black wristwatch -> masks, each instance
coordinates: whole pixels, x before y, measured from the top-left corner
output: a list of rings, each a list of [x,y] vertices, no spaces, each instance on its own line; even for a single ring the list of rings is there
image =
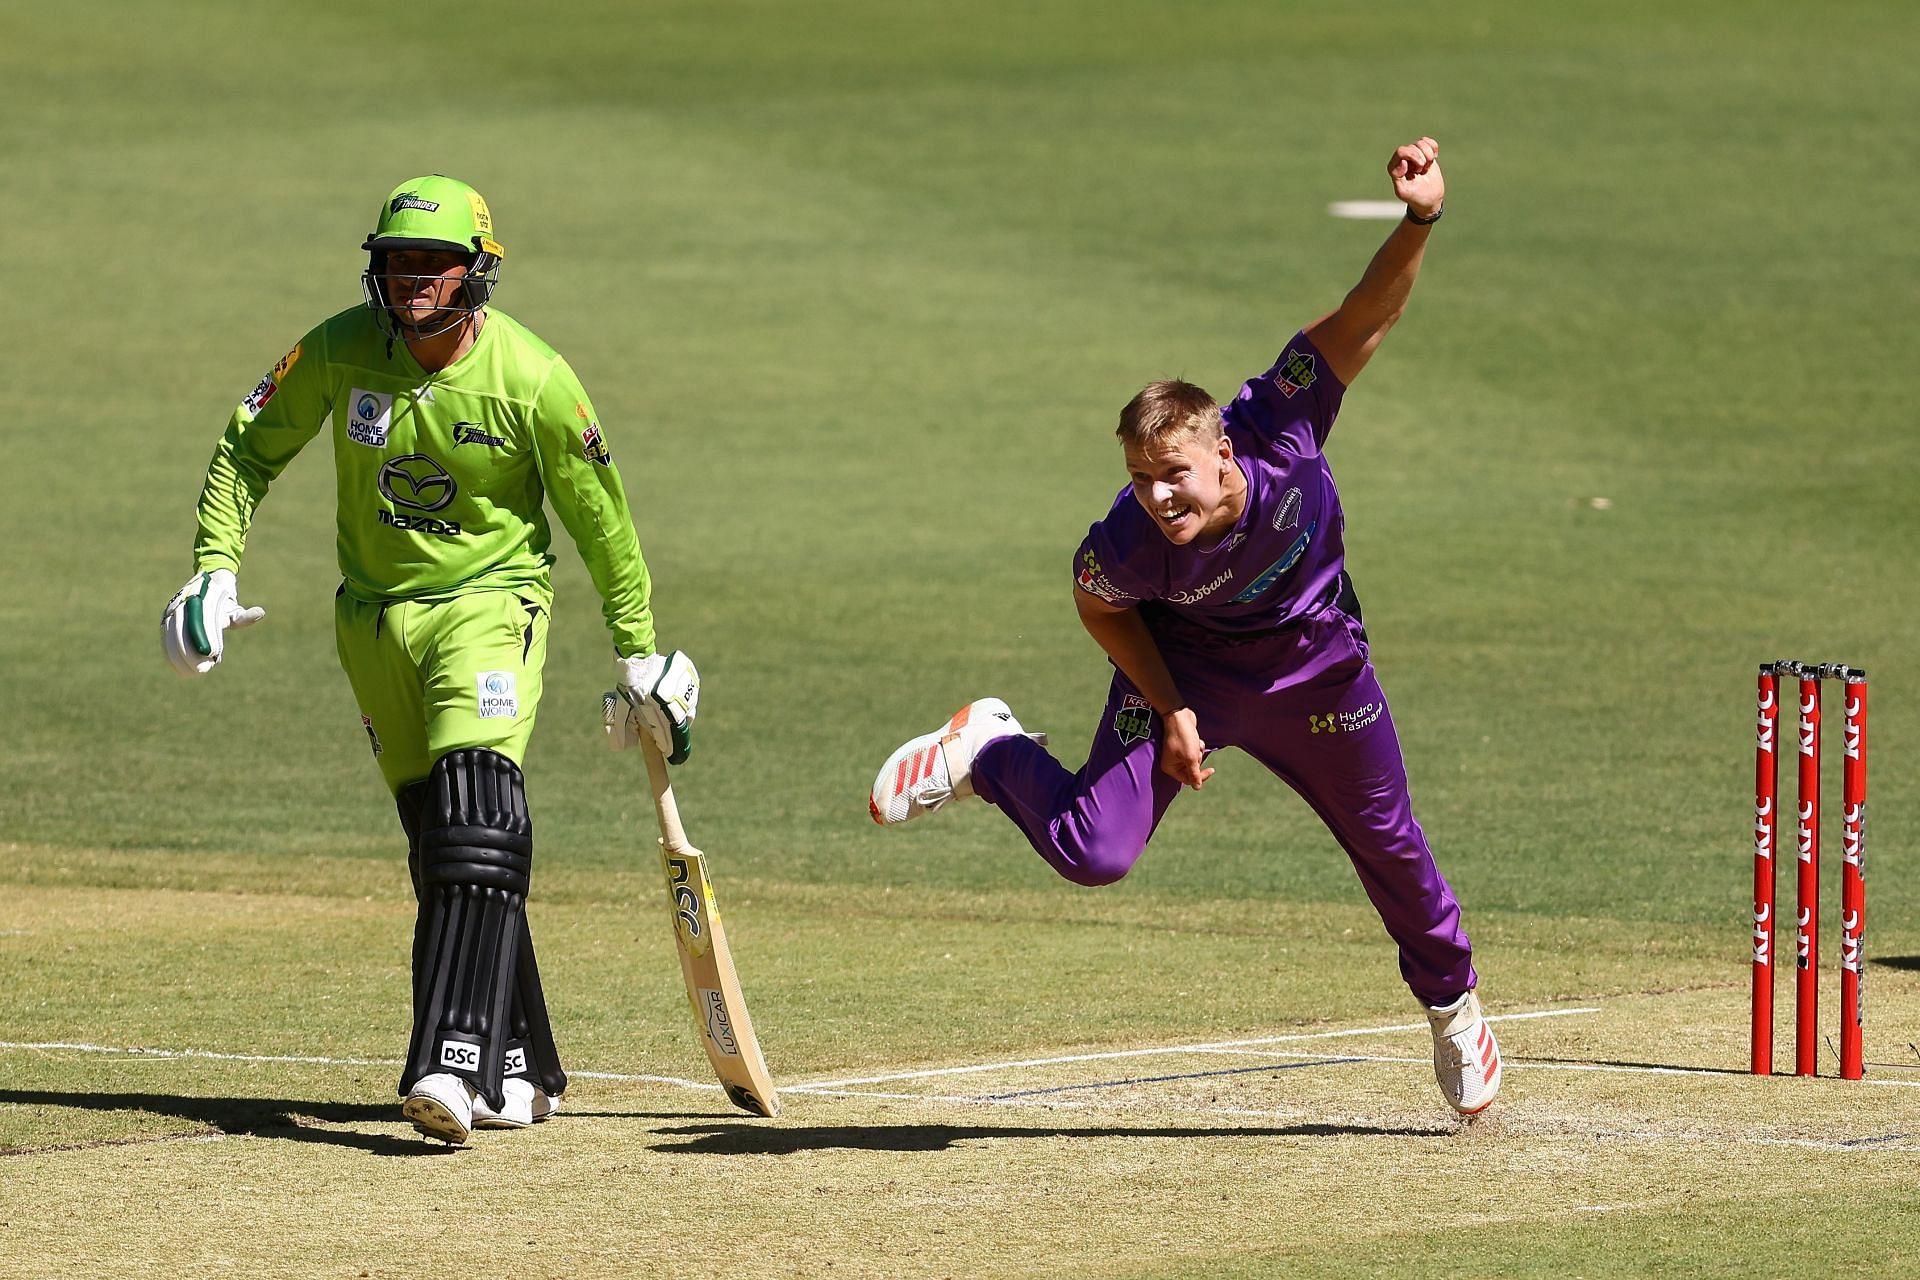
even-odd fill
[[[1440,219],[1444,211],[1444,200],[1441,205],[1437,206],[1430,216],[1422,217],[1417,215],[1409,204],[1406,209],[1405,220],[1418,225],[1431,225]]]

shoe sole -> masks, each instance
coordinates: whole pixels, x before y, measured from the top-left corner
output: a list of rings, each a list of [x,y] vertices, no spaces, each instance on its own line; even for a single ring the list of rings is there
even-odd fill
[[[403,1105],[403,1115],[422,1135],[442,1141],[454,1146],[465,1145],[470,1133],[470,1127],[463,1125],[457,1116],[436,1099],[422,1096],[408,1098]]]

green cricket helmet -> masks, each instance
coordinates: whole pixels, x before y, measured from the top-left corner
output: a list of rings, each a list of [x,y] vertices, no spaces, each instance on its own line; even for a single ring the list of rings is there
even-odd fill
[[[442,175],[426,175],[399,185],[382,204],[375,227],[361,247],[371,255],[362,283],[367,306],[378,314],[390,336],[400,336],[400,327],[387,299],[385,263],[388,252],[419,248],[466,254],[469,268],[462,290],[460,305],[450,308],[451,316],[447,323],[430,332],[409,331],[409,337],[429,337],[455,327],[487,304],[496,285],[504,250],[494,238],[490,211],[484,198],[468,184]]]

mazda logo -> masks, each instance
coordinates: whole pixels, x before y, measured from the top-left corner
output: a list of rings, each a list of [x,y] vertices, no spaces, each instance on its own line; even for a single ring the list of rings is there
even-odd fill
[[[382,466],[378,479],[378,488],[383,497],[398,506],[424,512],[437,512],[448,506],[457,494],[457,486],[452,477],[432,458],[423,454],[412,454],[391,459]]]

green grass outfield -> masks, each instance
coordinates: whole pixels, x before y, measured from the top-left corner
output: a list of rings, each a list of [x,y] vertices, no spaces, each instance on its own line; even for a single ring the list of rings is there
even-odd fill
[[[275,6],[80,3],[0,17],[9,569],[0,607],[6,735],[0,765],[0,1043],[0,1071],[0,1274],[397,1274],[459,1270],[458,1239],[533,1274],[1638,1275],[1911,1274],[1920,1244],[1920,942],[1915,759],[1913,284],[1919,264],[1902,146],[1920,112],[1910,5],[1628,4],[1567,16],[1534,5],[778,4]],[[706,851],[786,1112],[773,1124],[736,1117],[706,1083],[673,963],[638,766],[601,748],[596,712],[610,653],[587,579],[563,535],[543,722],[526,772],[540,837],[533,912],[563,1048],[582,1077],[555,1122],[436,1156],[400,1122],[391,1089],[404,1036],[406,888],[397,830],[332,651],[332,473],[319,442],[261,510],[240,582],[270,613],[210,679],[180,682],[156,651],[159,611],[186,573],[199,474],[230,408],[310,324],[356,299],[360,243],[386,190],[437,169],[485,191],[509,255],[498,302],[569,356],[602,411],[655,575],[663,640],[694,655],[707,681],[696,756],[675,778],[691,833]],[[1106,891],[1059,882],[984,805],[890,832],[868,823],[862,794],[881,758],[968,698],[996,692],[1077,761],[1107,678],[1069,603],[1067,557],[1121,480],[1110,423],[1142,381],[1180,374],[1224,395],[1355,280],[1387,226],[1328,217],[1330,201],[1387,198],[1386,155],[1421,132],[1440,138],[1450,197],[1410,311],[1347,400],[1329,452],[1344,491],[1350,556],[1426,829],[1469,914],[1490,1012],[1554,1014],[1502,1025],[1513,1073],[1496,1118],[1458,1133],[1433,1094],[1417,1017],[1347,863],[1304,806],[1240,754],[1174,809],[1136,873]],[[1869,971],[1868,1086],[1743,1077],[1752,674],[1773,657],[1844,659],[1873,672]],[[1837,874],[1828,876],[1823,1023],[1836,1030]]]

